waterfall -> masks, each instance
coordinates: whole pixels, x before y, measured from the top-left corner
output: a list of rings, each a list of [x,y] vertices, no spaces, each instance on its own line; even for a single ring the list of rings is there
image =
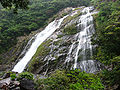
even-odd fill
[[[55,30],[59,28],[61,24],[64,19],[65,18],[68,16],[64,16],[64,17],[58,20],[55,20],[48,25],[44,30],[37,34],[34,41],[30,47],[27,51],[22,59],[20,60],[19,61],[14,67],[12,71],[20,73],[24,70],[27,64],[31,59],[35,53],[36,53],[37,49],[41,43],[47,39]]]
[[[78,41],[79,43],[78,44],[76,53],[75,58],[74,69],[77,68],[77,62],[79,51],[82,50],[80,54],[82,54],[83,58],[82,56],[82,60],[87,60],[87,55],[86,51],[88,48],[90,52],[90,56],[92,56],[92,47],[91,43],[90,38],[94,31],[93,24],[93,18],[90,12],[90,7],[86,7],[88,8],[84,8],[82,12],[84,14],[80,17],[79,21],[80,25],[79,23],[81,29],[80,33],[78,35]]]
[[[87,7],[85,8],[82,10],[82,14],[79,18],[77,26],[80,32],[78,33],[77,33],[76,37],[76,41],[73,42],[71,46],[67,57],[66,58],[65,63],[68,63],[69,65],[70,60],[73,61],[74,59],[74,63],[72,67],[74,69],[79,68],[83,71],[90,73],[93,73],[100,69],[99,67],[100,63],[95,60],[91,60],[91,58],[93,55],[93,45],[91,45],[91,37],[94,33],[95,31],[93,22],[93,18],[92,14],[94,14],[94,13],[89,11],[93,10],[93,7]],[[75,57],[72,58],[70,57],[71,55]],[[76,49],[73,48],[76,47]],[[73,54],[72,52],[73,50]]]
[[[59,68],[70,68],[74,69],[78,68],[82,70],[82,71],[86,71],[88,73],[93,73],[100,70],[100,63],[95,60],[92,60],[94,46],[92,45],[91,44],[91,37],[94,33],[95,31],[93,22],[93,18],[92,14],[96,13],[98,12],[93,12],[93,7],[80,7],[80,10],[74,10],[66,16],[58,20],[55,20],[48,25],[44,30],[37,34],[33,37],[31,39],[26,46],[22,53],[20,57],[23,56],[19,61],[14,67],[12,71],[20,73],[24,70],[26,66],[36,52],[41,43],[43,42],[48,38],[48,39],[52,38],[53,39],[52,44],[47,48],[51,49],[51,50],[50,54],[45,56],[45,58],[43,58],[44,64],[39,67],[42,69],[37,71],[39,72],[38,73],[41,71],[41,73],[43,73],[45,75],[49,72]],[[77,24],[77,33],[71,36],[68,35],[68,36],[64,34],[62,30],[63,30],[65,26],[68,26],[73,24]],[[68,19],[68,21],[69,22],[64,23],[63,21],[63,23],[60,30],[55,32],[56,31],[55,30],[59,28],[62,22],[65,18]],[[56,45],[55,46],[55,41],[57,41],[60,40],[60,44]],[[64,35],[60,38],[55,36],[56,35]],[[79,14],[80,11],[83,14],[81,15],[80,13],[80,15],[76,17],[75,15]],[[66,45],[62,45],[62,39],[63,41],[64,39],[63,44],[66,43]],[[67,16],[71,16],[67,18],[66,18]],[[49,38],[49,35],[50,36],[52,37]],[[69,21],[69,19],[70,19],[72,20]],[[54,31],[55,33],[53,34]],[[70,41],[70,45],[69,43]],[[54,64],[51,64],[52,63]]]

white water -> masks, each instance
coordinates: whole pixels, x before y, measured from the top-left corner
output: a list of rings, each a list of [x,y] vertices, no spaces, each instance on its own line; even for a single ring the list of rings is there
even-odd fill
[[[77,62],[79,54],[79,51],[82,50],[80,53],[81,54],[83,55],[82,60],[87,60],[86,49],[90,49],[90,56],[92,56],[92,47],[91,43],[90,38],[94,31],[94,28],[90,29],[93,24],[92,21],[93,23],[93,18],[90,12],[90,7],[86,7],[88,8],[84,8],[82,12],[83,14],[80,18],[79,20],[80,24],[79,24],[81,28],[82,32],[81,30],[78,36],[78,40],[79,44],[78,44],[76,53],[75,58],[74,69],[77,68]]]
[[[74,69],[79,68],[83,71],[85,71],[89,73],[93,73],[97,71],[99,68],[98,69],[99,65],[98,62],[94,61],[96,60],[91,60],[91,58],[93,55],[93,46],[91,44],[91,37],[95,31],[94,27],[92,14],[96,13],[98,12],[89,12],[94,9],[92,8],[94,7],[87,7],[82,10],[82,14],[79,18],[79,20],[77,26],[80,32],[75,35],[78,35],[74,38],[76,38],[76,41],[74,41],[70,48],[69,52],[66,58],[65,63],[68,63],[69,65],[70,60],[72,63],[74,59],[73,69],[74,67]],[[76,49],[74,48],[75,46],[76,48]]]
[[[55,20],[48,25],[43,31],[38,34],[37,35],[34,42],[32,44],[28,50],[25,55],[14,67],[12,71],[20,73],[22,72],[27,64],[31,59],[35,53],[36,53],[37,49],[41,43],[47,39],[55,30],[59,28],[61,24],[64,19],[65,18],[68,16],[64,16],[64,17],[58,20]]]
[[[71,55],[73,48],[73,47],[75,43],[74,41],[73,44],[72,44],[68,53],[66,59],[64,63],[68,62],[69,63],[71,59]]]

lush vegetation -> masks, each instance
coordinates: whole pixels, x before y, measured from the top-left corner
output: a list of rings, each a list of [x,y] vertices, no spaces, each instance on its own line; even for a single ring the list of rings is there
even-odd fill
[[[7,50],[11,47],[17,43],[17,37],[22,36],[28,34],[32,31],[39,29],[41,27],[42,27],[47,24],[47,20],[55,14],[62,9],[66,7],[73,6],[73,7],[83,5],[89,5],[89,0],[73,0],[75,1],[67,0],[29,0],[29,4],[28,5],[29,9],[27,10],[18,10],[18,15],[14,14],[12,10],[10,10],[0,7],[0,38],[0,53],[1,53]],[[10,0],[5,0],[6,2]],[[9,3],[11,6],[12,1],[11,3]]]
[[[50,50],[50,48],[48,48],[51,43],[51,40],[46,40],[48,41],[43,42],[38,48],[35,54],[32,58],[31,62],[29,64],[28,68],[29,72],[36,72],[37,69],[41,67],[39,66],[41,66],[46,62],[42,60],[44,59],[43,58],[48,54],[49,54]]]
[[[82,72],[78,69],[75,70],[67,71],[68,72],[64,71],[56,70],[53,74],[49,75],[51,76],[45,79],[38,79],[36,82],[36,89],[39,90],[86,90],[84,89],[88,90],[90,89],[91,90],[103,90],[104,88],[104,87],[101,82],[100,78],[93,74],[88,74],[84,72]]]
[[[19,1],[13,0],[0,0],[1,5],[5,8],[9,9],[13,9],[14,12],[17,13],[17,10],[20,9],[27,9],[28,7],[29,0],[17,0]]]
[[[58,12],[59,11],[66,7],[72,6],[74,7],[82,5],[88,6],[90,2],[89,3],[90,0],[29,0],[31,1],[26,0],[25,6],[23,6],[19,3],[19,1],[17,5],[14,1],[8,3],[9,0],[0,0],[2,1],[0,8],[0,53],[3,53],[17,43],[17,37],[27,35],[33,31],[34,31],[48,24],[47,23],[48,19]],[[95,7],[99,10],[98,14],[94,15],[96,32],[93,37],[92,42],[95,45],[97,45],[96,50],[96,55],[93,57],[97,60],[98,60],[106,66],[105,70],[102,71],[99,75],[101,78],[103,82],[107,87],[108,88],[114,86],[118,89],[120,88],[120,35],[120,0],[91,0]],[[58,70],[54,72],[56,73],[51,74],[50,77],[43,79],[38,79],[36,82],[36,89],[51,90],[80,90],[88,89],[93,90],[103,90],[104,88],[99,77],[96,75],[92,74],[88,74],[84,72],[82,72],[76,69],[77,70],[67,71],[60,71]],[[33,75],[27,72],[23,72],[25,73],[22,73],[17,76],[14,73],[10,75],[12,80],[25,78],[32,80],[33,80]],[[42,44],[41,44],[37,52],[41,52],[42,53],[37,53],[34,55],[39,56],[39,55],[43,56],[49,52],[49,49],[44,49],[48,47],[49,43],[50,42],[46,42]],[[31,72],[36,70],[33,68],[39,68],[40,64],[43,64],[42,60],[40,61],[34,56],[32,61],[28,67]],[[71,25],[71,26],[64,28],[63,32],[67,35],[71,35],[76,33],[76,29],[75,25]],[[30,8],[27,10],[17,10],[19,9],[23,9],[21,8],[27,9],[27,5]],[[65,20],[70,20],[74,17],[70,17]],[[19,13],[14,15],[13,11]],[[2,6],[4,7],[6,8],[2,8]],[[77,17],[76,15],[74,18]],[[7,8],[9,9],[4,9]]]
[[[100,79],[97,75],[85,73],[86,72],[82,72],[78,69],[74,69],[76,70],[65,71],[67,70],[57,70],[52,73],[52,75],[51,73],[49,77],[46,76],[45,78],[39,78],[39,76],[38,76],[35,78],[33,78],[33,74],[32,74],[28,72],[23,72],[19,74],[17,74],[10,72],[10,74],[11,80],[16,81],[22,82],[20,81],[24,79],[25,79],[34,81],[35,83],[35,87],[33,87],[37,90],[104,90],[104,88],[103,84],[102,84]]]
[[[95,59],[102,61],[100,62],[106,65],[107,66],[109,66],[102,72],[101,77],[103,78],[103,82],[109,86],[118,85],[118,89],[120,86],[120,82],[119,84],[120,78],[120,1],[118,0],[103,0],[105,1],[97,0],[93,0],[94,3],[96,7],[99,11],[99,13],[93,17],[95,17],[96,32],[94,36],[93,37],[93,44],[96,44],[97,46],[96,54],[95,57],[94,55]]]
[[[77,28],[75,24],[73,24],[64,28],[63,33],[65,33],[65,35],[73,35],[77,33]]]
[[[20,81],[24,79],[33,80],[33,74],[28,72],[23,72],[17,75],[15,74],[17,73],[10,72],[11,81],[12,80],[16,80]]]

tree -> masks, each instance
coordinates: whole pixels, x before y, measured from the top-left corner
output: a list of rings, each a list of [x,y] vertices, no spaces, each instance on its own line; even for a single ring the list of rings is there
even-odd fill
[[[17,10],[20,9],[27,9],[28,8],[29,0],[0,0],[1,5],[5,8],[11,9],[12,7],[14,11],[16,14],[17,12]]]

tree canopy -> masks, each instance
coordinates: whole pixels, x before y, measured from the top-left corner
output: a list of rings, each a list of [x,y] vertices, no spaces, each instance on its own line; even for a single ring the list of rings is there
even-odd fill
[[[14,8],[14,12],[17,12],[18,9],[27,9],[28,8],[29,0],[0,0],[1,5],[5,8],[12,9],[10,8]]]

